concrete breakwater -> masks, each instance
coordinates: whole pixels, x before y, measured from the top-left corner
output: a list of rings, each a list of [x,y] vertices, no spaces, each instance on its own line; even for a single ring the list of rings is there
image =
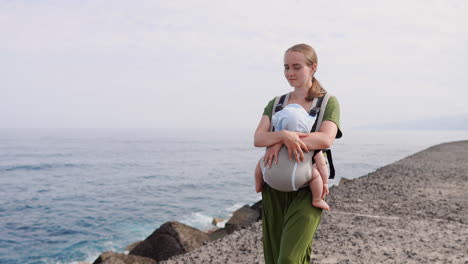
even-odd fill
[[[324,213],[321,224],[315,238],[313,248],[313,263],[468,263],[468,176],[468,140],[437,145],[381,168],[357,179],[348,181],[332,188],[331,193],[326,199],[333,210]],[[198,247],[190,248],[189,252],[162,261],[149,258],[130,260],[121,263],[263,263],[263,256],[261,234],[261,220],[252,224],[240,226],[231,232],[221,231],[227,234],[211,240],[206,238]],[[94,263],[116,263],[109,258]],[[180,244],[184,244],[179,236],[175,235]],[[175,223],[171,230],[180,229]]]

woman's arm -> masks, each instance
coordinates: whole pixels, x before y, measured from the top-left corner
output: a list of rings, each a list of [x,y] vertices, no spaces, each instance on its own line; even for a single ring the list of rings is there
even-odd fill
[[[273,145],[277,143],[282,143],[281,135],[281,131],[273,132],[269,132],[270,128],[270,120],[268,116],[267,115],[263,115],[257,128],[255,132],[254,139],[254,146],[257,147],[267,147]]]
[[[259,147],[267,147],[279,143],[286,145],[289,154],[289,158],[292,159],[294,153],[294,158],[299,162],[303,160],[304,156],[303,151],[307,151],[307,147],[305,143],[300,138],[308,135],[308,133],[291,132],[291,131],[284,130],[272,132],[269,132],[270,128],[270,121],[269,116],[263,115],[257,128],[255,132],[254,139],[254,146]]]
[[[335,123],[331,121],[327,120],[323,121],[319,131],[310,133],[305,137],[300,138],[306,145],[308,150],[325,149],[330,148],[334,141],[338,131],[338,127]]]

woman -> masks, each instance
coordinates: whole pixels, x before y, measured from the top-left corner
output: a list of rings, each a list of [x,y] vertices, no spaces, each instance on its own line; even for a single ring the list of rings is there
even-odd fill
[[[313,238],[320,222],[322,210],[311,205],[311,191],[306,187],[294,192],[282,192],[274,189],[265,184],[262,192],[263,204],[263,240],[265,263],[269,264],[302,263],[310,263]],[[302,133],[283,130],[270,133],[271,116],[273,111],[274,99],[267,104],[254,136],[254,146],[259,147],[269,147],[265,155],[265,164],[276,162],[278,153],[283,144],[287,147],[290,159],[295,159],[299,162],[304,160],[304,152],[320,149],[326,149],[331,146],[335,138],[341,137],[341,132],[339,128],[340,115],[338,102],[335,97],[331,97],[326,107],[322,124],[319,132],[309,133]],[[284,74],[289,83],[294,89],[290,94],[288,104],[298,104],[307,110],[311,108],[313,98],[323,96],[325,91],[314,77],[317,67],[317,56],[313,48],[305,44],[298,44],[288,49],[284,56]]]

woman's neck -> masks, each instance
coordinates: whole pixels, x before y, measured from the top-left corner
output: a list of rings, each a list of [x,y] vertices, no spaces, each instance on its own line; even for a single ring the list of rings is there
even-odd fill
[[[304,101],[308,94],[308,89],[300,88],[294,88],[294,90],[291,95],[294,100],[302,101],[303,99]]]

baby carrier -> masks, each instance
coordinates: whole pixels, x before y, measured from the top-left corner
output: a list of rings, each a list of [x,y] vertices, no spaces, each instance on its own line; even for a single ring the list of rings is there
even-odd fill
[[[304,161],[299,163],[294,160],[289,160],[288,151],[284,145],[278,153],[278,163],[269,168],[260,161],[264,181],[273,188],[284,192],[295,191],[302,187],[306,186],[311,179],[312,173],[312,159],[314,155],[321,151],[325,152],[328,161],[329,169],[329,178],[333,179],[335,175],[335,171],[332,159],[331,149],[311,151],[307,153],[304,153]],[[309,115],[315,117],[315,121],[310,132],[315,132],[319,131],[323,120],[323,116],[329,99],[331,95],[329,93],[325,93],[325,95],[321,97],[313,99]],[[276,97],[273,107],[272,117],[277,112],[281,111],[288,101],[290,95],[289,93]],[[271,121],[270,131],[276,131]]]

